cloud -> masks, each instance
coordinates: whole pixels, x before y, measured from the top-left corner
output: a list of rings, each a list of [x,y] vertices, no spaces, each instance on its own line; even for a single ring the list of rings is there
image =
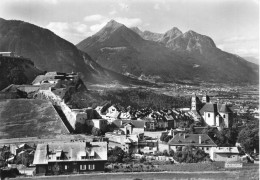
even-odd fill
[[[259,49],[258,49],[254,47],[258,47],[253,44],[255,43],[246,43],[240,42],[242,43],[230,43],[218,44],[217,47],[222,50],[233,54],[236,54],[242,57],[252,57],[259,58]]]
[[[160,5],[157,3],[156,3],[153,8],[156,10],[159,10],[160,9]]]
[[[91,26],[90,25],[90,30],[94,33],[98,32],[99,30],[103,28],[106,24],[106,22],[102,22],[104,23],[95,24]]]
[[[105,17],[99,14],[94,14],[96,15],[91,15],[84,17],[84,21],[89,22],[101,21],[105,19]]]
[[[129,9],[129,8],[128,4],[121,2],[117,4],[119,5],[119,6],[122,11],[128,11]]]
[[[110,10],[109,15],[114,15],[118,12],[115,10],[111,11]]]
[[[43,2],[51,4],[57,4],[58,2],[58,0],[43,0]]]
[[[121,17],[117,17],[113,19],[116,19],[114,20],[125,25],[128,27],[132,27],[137,26],[142,24],[142,20],[139,18],[127,18]]]
[[[113,19],[119,23],[126,25],[127,27],[131,27],[138,26],[142,24],[142,20],[139,18],[130,18],[120,17],[116,17],[114,18]],[[101,21],[103,22],[97,23],[95,24],[90,26],[90,30],[94,33],[95,33],[104,27],[107,23],[107,22],[111,20],[112,18],[110,20],[109,18],[105,18]]]
[[[258,37],[250,36],[233,36],[235,37],[231,37],[224,40],[224,42],[232,43],[244,41],[253,41],[258,39]]]
[[[78,22],[66,23],[68,22],[51,22],[45,27],[48,29],[52,31],[59,36],[63,38],[68,40],[69,38],[72,43],[76,43],[82,40],[88,36],[92,34],[91,33],[88,28],[88,26],[82,23]]]

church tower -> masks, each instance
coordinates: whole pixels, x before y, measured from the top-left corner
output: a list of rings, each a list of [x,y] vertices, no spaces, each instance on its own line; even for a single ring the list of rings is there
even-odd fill
[[[195,111],[199,110],[200,106],[201,103],[199,99],[196,95],[195,93],[192,97],[191,102],[191,110],[197,110]]]
[[[202,98],[202,103],[209,103],[210,101],[210,99],[208,95],[206,93]]]

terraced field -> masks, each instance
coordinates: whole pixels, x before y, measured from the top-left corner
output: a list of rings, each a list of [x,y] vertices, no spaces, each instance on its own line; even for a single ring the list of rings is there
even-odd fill
[[[4,100],[0,100],[0,139],[20,138],[27,137],[52,137],[57,134],[65,134],[69,133],[69,132],[54,108],[51,103],[46,101],[33,99],[8,99]]]

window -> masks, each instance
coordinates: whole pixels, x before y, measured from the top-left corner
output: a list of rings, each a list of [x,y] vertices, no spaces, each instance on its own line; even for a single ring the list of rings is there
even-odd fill
[[[225,115],[223,115],[223,118],[225,118]]]
[[[64,169],[67,170],[68,168],[67,164],[66,166],[65,164]]]
[[[86,170],[86,165],[80,165],[80,170]]]
[[[210,113],[208,113],[208,117],[210,117]]]
[[[94,164],[90,164],[89,166],[89,170],[94,170],[95,169],[95,165]]]
[[[94,156],[89,156],[88,159],[94,159]]]
[[[56,160],[61,160],[61,158],[60,157],[56,157]]]
[[[209,150],[208,146],[206,149],[207,150]]]
[[[51,166],[48,166],[48,170],[51,170]]]

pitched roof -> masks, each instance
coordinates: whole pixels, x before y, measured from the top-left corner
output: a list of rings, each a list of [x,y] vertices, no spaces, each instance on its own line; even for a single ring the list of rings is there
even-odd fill
[[[112,122],[114,123],[112,124],[115,124],[118,128],[122,126],[123,124],[127,123],[131,123],[134,127],[135,128],[144,128],[145,122],[146,121],[138,120],[116,120]]]
[[[169,142],[168,144],[171,146],[176,145],[174,146],[185,145],[204,146],[217,146],[210,137],[206,134],[191,134],[179,133],[173,137]],[[199,142],[199,137],[201,137],[201,145]]]
[[[206,112],[212,112],[216,113],[220,112],[225,113],[232,113],[232,112],[229,107],[225,104],[218,104],[206,103],[200,110],[200,114],[203,115],[205,111]]]
[[[226,113],[232,113],[232,112],[229,107],[225,104],[218,104],[218,106],[219,112]]]
[[[212,112],[217,113],[218,111],[217,104],[207,103],[201,108],[200,113],[201,114],[203,115],[205,111],[206,112]]]
[[[207,129],[209,127],[194,127],[194,133],[197,134],[203,134],[203,131]],[[214,131],[218,131],[217,127],[211,127]]]
[[[34,164],[48,164],[48,162],[65,161],[98,161],[103,160],[101,161],[107,160],[107,143],[105,142],[90,142],[90,143],[81,141],[83,142],[55,142],[47,144],[38,144],[37,147],[34,157],[33,165]],[[96,158],[92,159],[82,159],[81,156],[85,156],[88,154],[93,155],[94,152]],[[56,160],[57,154],[58,156],[60,152],[60,157],[61,155],[61,151],[64,155],[64,156],[63,160]]]
[[[50,80],[54,80],[55,78],[55,76],[51,75],[38,75],[34,80],[32,83],[32,84],[39,83],[42,81]]]

